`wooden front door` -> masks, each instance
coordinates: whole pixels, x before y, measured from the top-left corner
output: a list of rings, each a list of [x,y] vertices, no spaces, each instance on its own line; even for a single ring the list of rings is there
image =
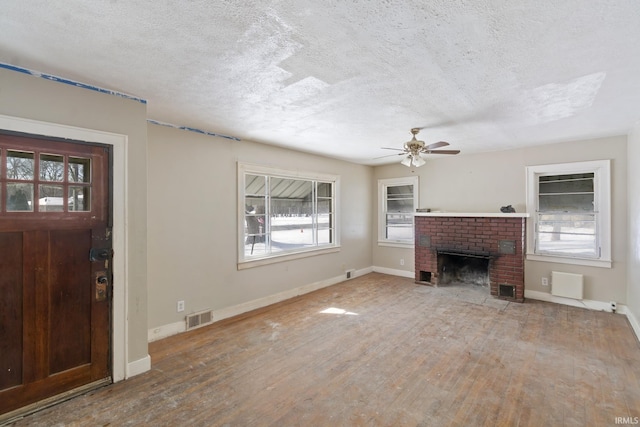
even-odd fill
[[[109,148],[105,146],[14,135],[0,134],[0,420],[9,413],[89,385],[109,382],[111,373],[110,331],[112,261],[109,192]]]

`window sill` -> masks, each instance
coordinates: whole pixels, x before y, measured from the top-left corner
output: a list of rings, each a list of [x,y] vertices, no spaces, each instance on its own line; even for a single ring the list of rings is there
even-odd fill
[[[526,261],[535,261],[556,263],[578,265],[595,267],[604,268],[611,268],[612,264],[612,260],[601,260],[578,258],[544,255],[530,254],[526,254]]]
[[[340,246],[333,246],[329,248],[313,249],[302,252],[291,253],[279,255],[273,255],[266,257],[255,259],[240,261],[237,264],[237,269],[241,270],[287,261],[305,258],[325,254],[339,252],[340,250]]]
[[[390,247],[405,248],[409,248],[413,249],[414,247],[414,242],[404,242],[384,241],[378,241],[378,246]]]

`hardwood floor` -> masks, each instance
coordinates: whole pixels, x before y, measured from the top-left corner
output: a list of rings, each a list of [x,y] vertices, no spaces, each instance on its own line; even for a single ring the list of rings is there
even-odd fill
[[[496,300],[470,287],[430,287],[413,284],[413,280],[373,273],[260,310],[151,344],[152,369],[147,373],[67,401],[16,422],[15,426],[83,425],[110,426],[446,426],[616,426],[616,417],[640,417],[640,346],[625,316],[530,300],[522,304]]]

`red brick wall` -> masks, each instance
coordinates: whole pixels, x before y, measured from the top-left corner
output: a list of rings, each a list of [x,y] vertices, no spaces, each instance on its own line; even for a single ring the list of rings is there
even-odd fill
[[[445,251],[463,254],[469,254],[489,256],[489,274],[491,295],[501,298],[520,302],[524,301],[524,262],[525,240],[525,217],[490,217],[486,216],[470,217],[442,216],[416,216],[415,257],[416,281],[421,283],[421,271],[430,272],[431,276],[430,284],[438,286],[437,251]],[[499,296],[499,284],[515,285],[515,298]],[[515,243],[515,254],[509,254],[509,249],[501,251],[500,242],[510,244]]]

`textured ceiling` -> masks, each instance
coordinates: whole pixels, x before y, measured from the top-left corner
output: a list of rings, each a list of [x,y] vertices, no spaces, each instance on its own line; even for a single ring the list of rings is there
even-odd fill
[[[540,0],[533,1],[376,0],[280,0],[223,1],[203,0],[0,0],[0,62],[134,95],[147,100],[149,119],[369,164],[397,161],[397,156],[371,160],[390,153],[379,147],[399,147],[411,137],[411,127],[425,127],[418,137],[430,143],[445,139],[464,154],[567,140],[625,134],[640,117],[640,0]]]

